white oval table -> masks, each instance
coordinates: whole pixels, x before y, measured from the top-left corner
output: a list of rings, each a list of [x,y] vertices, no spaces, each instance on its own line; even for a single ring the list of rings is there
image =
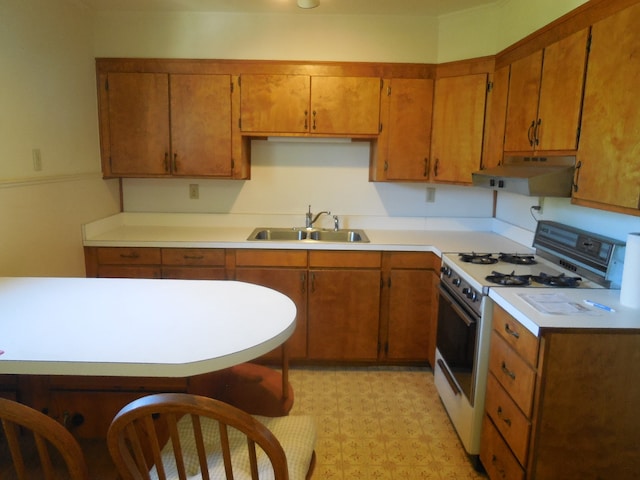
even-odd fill
[[[295,330],[296,307],[288,297],[270,288],[234,281],[69,278],[0,278],[0,374],[99,376],[145,377],[188,377],[219,370],[259,357],[282,344]]]

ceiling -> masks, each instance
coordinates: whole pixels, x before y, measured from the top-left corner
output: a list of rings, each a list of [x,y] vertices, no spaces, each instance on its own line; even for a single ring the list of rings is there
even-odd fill
[[[75,0],[75,2],[97,11],[168,11],[220,12],[229,13],[281,13],[347,15],[406,15],[437,16],[485,5],[496,3],[497,0],[320,0],[320,6],[313,9],[301,9],[296,6],[296,0]]]

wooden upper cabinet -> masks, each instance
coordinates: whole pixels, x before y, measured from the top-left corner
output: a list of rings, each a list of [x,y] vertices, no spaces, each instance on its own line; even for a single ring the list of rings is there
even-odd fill
[[[105,74],[100,98],[103,169],[106,176],[197,176],[230,177],[232,173],[231,148],[231,77],[227,75],[197,75],[154,73],[128,73],[118,72]]]
[[[103,138],[103,148],[106,143],[110,175],[115,176],[122,176],[143,174],[164,175],[169,173],[168,157],[170,149],[170,133],[168,75],[157,73],[111,73],[106,76],[102,86],[108,104],[100,106],[107,109],[108,138]]]
[[[380,78],[364,77],[311,77],[311,133],[324,134],[363,135],[377,135],[379,131],[379,121],[381,82]]]
[[[431,138],[431,125],[434,81],[430,79],[407,79],[395,78],[385,81],[381,101],[381,129],[378,140],[372,149],[371,179],[375,181],[391,181],[395,180],[424,181],[429,180],[429,161]]]
[[[278,74],[273,75],[252,74],[241,76],[241,109],[240,128],[243,133],[304,134],[341,135],[377,135],[379,127],[380,89],[380,79],[368,77],[328,77]]]
[[[431,144],[430,177],[432,181],[465,184],[471,184],[471,173],[480,169],[481,164],[487,85],[487,73],[438,78],[435,83],[435,90]]]
[[[170,90],[172,163],[171,167],[173,175],[186,176],[215,176],[228,177],[232,175],[231,154],[231,81],[229,75],[193,75],[177,74],[170,76]]]
[[[509,80],[510,68],[508,65],[495,70],[491,76],[491,88],[488,95],[487,108],[485,120],[485,129],[484,148],[482,164],[482,168],[491,168],[500,165],[503,159],[505,129],[506,125],[506,112],[509,89]]]
[[[504,151],[510,152],[573,150],[577,148],[585,70],[587,59],[587,45],[589,33],[589,28],[580,31],[528,56],[511,63]]]
[[[640,3],[593,24],[591,48],[585,91],[581,138],[578,153],[578,168],[576,172],[576,183],[573,199],[574,203],[583,203],[588,206],[640,216],[640,110],[637,97],[640,73]]]
[[[310,87],[310,77],[305,75],[270,75],[252,74],[240,76],[241,90],[241,131],[246,132],[291,133],[305,133],[309,131]]]

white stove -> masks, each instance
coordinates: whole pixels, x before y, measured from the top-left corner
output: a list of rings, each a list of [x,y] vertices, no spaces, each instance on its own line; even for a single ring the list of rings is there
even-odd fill
[[[532,244],[535,250],[523,247],[521,251],[484,253],[465,252],[445,253],[442,257],[434,379],[438,392],[465,449],[477,466],[480,443],[480,434],[486,384],[492,305],[488,293],[491,288],[507,288],[511,286],[538,288],[619,288],[624,256],[624,243],[560,224],[540,221]]]

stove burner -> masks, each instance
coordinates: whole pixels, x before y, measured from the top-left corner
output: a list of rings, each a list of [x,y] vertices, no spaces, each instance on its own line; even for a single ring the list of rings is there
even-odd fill
[[[532,281],[549,286],[560,287],[574,288],[579,286],[581,281],[581,277],[573,277],[565,276],[565,274],[553,275],[549,275],[542,272],[539,275],[531,277]]]
[[[522,265],[531,265],[537,263],[533,255],[529,255],[511,254],[499,253],[499,260],[508,263]]]
[[[486,280],[500,285],[509,286],[526,286],[530,284],[531,275],[515,275],[515,271],[510,274],[504,274],[496,271],[492,271],[492,275],[487,276]]]
[[[460,253],[459,256],[463,262],[475,264],[485,264],[485,265],[497,263],[499,259],[492,257],[492,254],[483,254],[469,253],[471,254]]]

